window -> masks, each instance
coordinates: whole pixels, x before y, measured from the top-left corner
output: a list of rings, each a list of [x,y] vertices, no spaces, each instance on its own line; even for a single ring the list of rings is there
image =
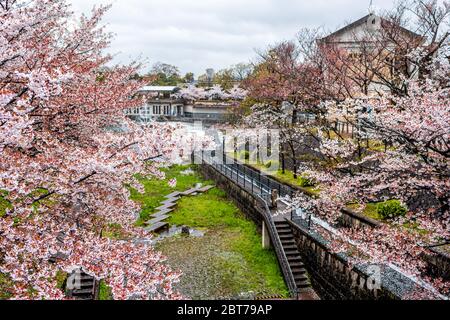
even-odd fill
[[[157,115],[161,114],[161,106],[154,105],[153,108],[153,114]]]
[[[163,109],[164,115],[170,115],[170,106],[166,105],[162,107],[164,108]]]

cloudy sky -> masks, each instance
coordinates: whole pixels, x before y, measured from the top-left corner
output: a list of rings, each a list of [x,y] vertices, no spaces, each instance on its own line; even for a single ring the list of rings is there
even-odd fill
[[[76,13],[89,12],[93,5],[112,3],[112,7],[105,17],[104,22],[108,25],[107,30],[116,34],[109,52],[117,54],[114,62],[123,63],[139,57],[147,60],[150,67],[154,62],[160,61],[178,66],[183,74],[191,70],[197,76],[203,73],[205,69],[211,67],[217,70],[241,62],[248,62],[255,58],[255,49],[261,49],[270,44],[292,38],[303,27],[315,27],[322,26],[328,30],[334,30],[347,22],[355,20],[367,14],[370,0],[70,0]],[[394,0],[372,0],[376,10],[388,9],[392,7]]]

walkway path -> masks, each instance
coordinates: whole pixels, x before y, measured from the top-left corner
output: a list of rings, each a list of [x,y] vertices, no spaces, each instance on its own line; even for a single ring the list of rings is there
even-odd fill
[[[148,226],[144,230],[151,232],[157,232],[168,228],[169,224],[165,221],[169,218],[168,214],[174,211],[178,200],[183,196],[194,196],[208,191],[215,186],[200,186],[189,189],[183,192],[174,192],[166,196],[164,201],[160,202],[161,206],[157,207],[155,213],[150,216],[153,218],[144,223]]]

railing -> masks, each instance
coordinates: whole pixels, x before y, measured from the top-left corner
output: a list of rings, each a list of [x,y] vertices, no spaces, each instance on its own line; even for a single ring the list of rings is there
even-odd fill
[[[293,274],[286,255],[284,251],[282,243],[277,230],[268,205],[266,200],[262,196],[258,195],[256,197],[262,207],[259,211],[261,212],[272,241],[272,243],[283,273],[284,274],[284,278],[288,287],[291,297],[298,297],[299,291]]]
[[[196,156],[201,157],[202,161],[212,166],[229,178],[254,194],[266,195],[270,195],[273,190],[277,190],[280,197],[284,197],[288,196],[292,198],[294,191],[293,189],[272,179],[267,176],[262,174],[258,171],[236,161],[236,160],[225,155],[220,155],[221,161],[219,162],[217,157],[212,156],[207,153],[203,152]]]

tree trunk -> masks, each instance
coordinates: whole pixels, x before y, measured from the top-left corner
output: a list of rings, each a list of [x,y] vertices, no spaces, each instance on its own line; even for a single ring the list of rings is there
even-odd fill
[[[298,179],[297,170],[297,161],[295,157],[293,159],[293,175],[294,179]]]

